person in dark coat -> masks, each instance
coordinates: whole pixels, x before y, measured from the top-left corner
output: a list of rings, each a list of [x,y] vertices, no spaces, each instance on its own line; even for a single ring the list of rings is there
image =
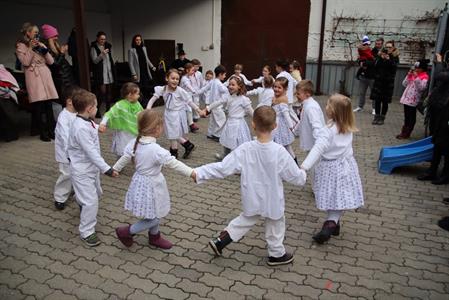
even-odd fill
[[[394,42],[389,40],[385,45],[380,54],[376,58],[374,65],[375,78],[372,92],[371,93],[370,98],[375,101],[375,115],[372,124],[375,125],[383,125],[388,109],[388,104],[391,103],[394,88],[394,84],[398,63],[399,65],[399,53],[398,49],[394,47]]]
[[[184,50],[180,50],[178,53],[178,58],[171,64],[170,68],[173,68],[179,70],[184,70],[185,63],[186,64],[190,62],[190,60],[186,58],[186,54]]]
[[[442,61],[442,57],[440,54],[436,54],[437,61],[434,70],[434,74],[435,85],[430,93],[427,107],[429,115],[429,128],[434,146],[433,151],[433,155],[430,168],[423,174],[417,177],[418,180],[432,180],[432,183],[437,185],[449,183],[449,98],[449,69],[445,68]],[[438,167],[443,156],[444,156],[444,165],[442,173],[439,177],[438,175]]]

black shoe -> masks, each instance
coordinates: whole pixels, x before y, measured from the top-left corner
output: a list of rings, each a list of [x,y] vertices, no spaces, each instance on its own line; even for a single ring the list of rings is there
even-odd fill
[[[379,122],[380,115],[375,115],[372,122],[372,125],[378,125],[378,120]]]
[[[217,137],[213,135],[210,135],[212,136],[207,135],[207,138],[212,140],[216,142],[219,142],[219,137]]]
[[[449,176],[443,176],[436,179],[431,182],[431,183],[435,185],[441,185],[449,183]]]
[[[320,232],[313,236],[313,238],[318,244],[322,244],[330,239],[332,235],[338,235],[339,233],[339,228],[337,231],[337,225],[334,221],[330,220],[326,220],[328,221],[325,221],[322,228]]]
[[[185,153],[184,151],[183,157],[184,159],[188,158],[191,153],[194,149],[195,148],[194,144],[193,144],[189,141],[188,140],[182,144],[181,144],[185,149]]]
[[[173,149],[171,148],[169,149],[171,156],[174,156],[177,160],[178,156],[178,149]]]
[[[380,116],[377,122],[377,125],[384,125],[385,116],[384,115],[380,115]]]
[[[417,180],[424,181],[428,181],[437,179],[435,177],[435,175],[429,173],[425,173],[423,174],[422,174],[418,176],[417,175]]]
[[[445,204],[449,204],[449,198],[443,198],[443,201],[441,201]]]
[[[54,131],[50,131],[48,135],[50,139],[54,140],[55,138],[55,132]]]
[[[293,262],[294,258],[292,254],[288,253],[285,253],[283,256],[279,257],[268,257],[268,259],[267,264],[270,266],[275,266],[288,264],[292,262]]]
[[[59,210],[63,210],[65,207],[65,203],[63,203],[55,201],[54,204],[56,209]]]
[[[438,226],[443,229],[447,231],[449,231],[449,217],[446,217],[442,218],[442,219],[438,221]]]
[[[45,135],[41,134],[40,136],[40,140],[46,142],[50,142],[51,140],[49,136],[47,135]]]
[[[333,233],[331,234],[334,236],[339,236],[340,232],[340,223],[338,222],[336,227]]]
[[[220,256],[222,255],[222,251],[226,246],[232,242],[232,240],[229,235],[227,231],[222,231],[219,237],[215,239],[210,240],[209,243],[210,246],[216,255],[216,256]]]

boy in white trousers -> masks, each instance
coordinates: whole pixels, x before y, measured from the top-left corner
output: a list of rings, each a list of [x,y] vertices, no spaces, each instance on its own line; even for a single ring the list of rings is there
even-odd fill
[[[97,220],[98,204],[99,198],[102,193],[100,182],[100,172],[106,175],[115,177],[119,174],[111,168],[104,160],[101,156],[98,134],[98,126],[93,121],[97,111],[97,101],[95,95],[85,90],[83,90],[74,95],[73,102],[74,108],[78,113],[71,126],[67,150],[69,160],[72,183],[75,193],[76,199],[81,208],[79,230],[81,238],[86,244],[91,247],[101,244],[95,232],[95,227]]]
[[[207,104],[211,104],[216,101],[221,100],[225,96],[230,94],[227,88],[222,82],[226,76],[226,69],[223,65],[218,65],[214,70],[215,78],[208,83],[202,88],[198,91],[198,95],[204,94],[209,91],[209,98],[205,100]],[[221,134],[221,131],[226,121],[226,116],[221,105],[213,110],[212,109],[209,121],[207,137],[208,138],[218,142]]]
[[[81,90],[79,87],[74,86],[66,89],[63,97],[66,103],[65,107],[58,116],[55,132],[55,160],[58,162],[60,174],[56,182],[54,189],[54,204],[56,209],[61,210],[65,209],[65,203],[69,197],[72,190],[72,185],[70,175],[70,166],[67,154],[67,144],[71,125],[76,117],[76,112],[73,106],[72,101],[74,95]]]
[[[237,173],[241,173],[241,187],[243,212],[237,217],[231,221],[218,238],[211,240],[209,244],[216,255],[220,256],[224,248],[230,243],[241,239],[261,217],[265,219],[265,236],[268,247],[268,265],[273,266],[287,264],[293,261],[293,255],[286,251],[283,244],[285,233],[285,218],[284,214],[285,204],[282,180],[300,186],[304,185],[306,180],[306,174],[303,170],[299,169],[291,156],[284,147],[272,141],[271,132],[276,126],[276,113],[270,106],[261,106],[255,110],[252,123],[257,139],[241,145],[224,158],[222,162],[205,165],[196,169],[192,176],[199,184],[209,179],[222,178]]]

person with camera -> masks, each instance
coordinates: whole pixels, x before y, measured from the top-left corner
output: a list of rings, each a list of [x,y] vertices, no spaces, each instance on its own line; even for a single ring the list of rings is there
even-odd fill
[[[388,110],[388,106],[391,102],[394,88],[394,84],[398,63],[399,65],[399,50],[394,45],[394,41],[387,41],[385,46],[375,59],[374,66],[374,83],[370,98],[375,101],[375,115],[372,124],[375,125],[383,125]]]
[[[25,23],[22,27],[21,33],[24,35],[16,42],[16,54],[22,65],[25,77],[26,88],[29,100],[32,106],[32,117],[31,132],[34,133],[37,127],[41,140],[47,142],[54,138],[54,132],[55,124],[52,107],[52,100],[58,99],[58,95],[48,65],[54,64],[54,59],[50,54],[47,47],[40,41],[39,30],[37,26],[30,23]]]
[[[98,109],[96,117],[101,119],[100,109],[102,102],[105,102],[106,107],[106,111],[108,111],[111,105],[112,91],[112,84],[114,83],[115,67],[112,56],[112,46],[106,39],[106,33],[102,31],[99,31],[96,36],[96,40],[91,43],[90,54],[91,60],[92,62],[93,84],[96,90],[98,105],[97,104]]]

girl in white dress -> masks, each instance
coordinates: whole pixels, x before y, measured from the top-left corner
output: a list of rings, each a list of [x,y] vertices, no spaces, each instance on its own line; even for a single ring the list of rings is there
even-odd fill
[[[273,89],[274,79],[271,75],[269,75],[263,78],[263,86],[252,90],[247,92],[246,95],[249,96],[258,96],[258,104],[256,108],[260,107],[261,106],[270,106],[272,105],[272,101],[274,97],[274,93]]]
[[[262,75],[259,77],[250,81],[254,84],[259,83],[257,84],[262,84],[263,87],[264,85],[264,78],[270,76],[271,76],[271,67],[269,65],[265,65],[262,70]]]
[[[156,139],[160,137],[163,131],[163,118],[157,111],[145,110],[138,115],[138,136],[126,146],[123,156],[118,160],[113,169],[119,172],[132,160],[135,165],[135,171],[125,199],[125,209],[132,212],[133,215],[142,219],[136,223],[131,225],[116,228],[116,233],[120,241],[127,247],[133,246],[133,235],[144,230],[148,230],[149,240],[149,244],[164,249],[171,249],[172,243],[163,238],[160,233],[159,228],[160,219],[166,216],[170,209],[170,199],[165,179],[160,169],[164,166],[175,170],[186,176],[192,176],[192,169],[174,158],[169,152],[158,145]]]
[[[210,113],[214,109],[223,105],[227,109],[228,113],[227,119],[222,131],[219,141],[224,148],[224,155],[216,154],[216,158],[220,160],[222,159],[233,150],[243,143],[251,140],[250,130],[245,120],[245,115],[253,116],[253,111],[250,99],[245,96],[246,90],[244,82],[240,77],[234,75],[230,78],[228,87],[230,94],[217,101],[216,101],[206,107],[206,113]]]
[[[200,79],[195,78],[195,69],[193,63],[187,63],[184,67],[184,71],[181,77],[179,86],[188,92],[191,96],[194,103],[199,107],[199,98],[198,91],[200,87],[201,89],[201,84]],[[186,107],[187,121],[191,132],[194,133],[200,128],[194,123],[198,121],[199,117],[197,113],[192,111],[192,108],[187,104]]]
[[[176,159],[178,156],[178,142],[185,148],[184,159],[189,157],[195,146],[187,139],[188,129],[187,118],[185,110],[185,106],[188,105],[202,116],[203,114],[199,108],[193,101],[191,95],[179,86],[180,75],[176,69],[170,69],[166,75],[167,86],[156,86],[154,94],[147,105],[147,109],[151,109],[155,101],[162,96],[165,104],[164,119],[164,127],[167,139],[171,141],[170,152]]]
[[[291,145],[295,138],[293,132],[296,125],[293,121],[291,117],[289,112],[288,99],[286,95],[288,87],[288,79],[280,77],[275,80],[273,89],[274,91],[274,97],[272,103],[272,108],[276,111],[277,119],[276,118],[277,127],[273,131],[273,141],[285,147],[286,149],[293,158],[297,162],[295,154]]]
[[[321,244],[330,239],[331,235],[338,236],[340,231],[340,223],[339,221],[345,210],[355,209],[364,205],[363,192],[362,186],[357,164],[354,158],[352,146],[353,132],[357,131],[351,103],[349,98],[340,94],[334,94],[329,99],[326,108],[326,114],[329,120],[328,124],[320,130],[317,141],[300,167],[307,171],[317,163],[314,169],[313,180],[313,188],[318,209],[327,211],[327,218],[320,232],[312,237],[317,243]]]

